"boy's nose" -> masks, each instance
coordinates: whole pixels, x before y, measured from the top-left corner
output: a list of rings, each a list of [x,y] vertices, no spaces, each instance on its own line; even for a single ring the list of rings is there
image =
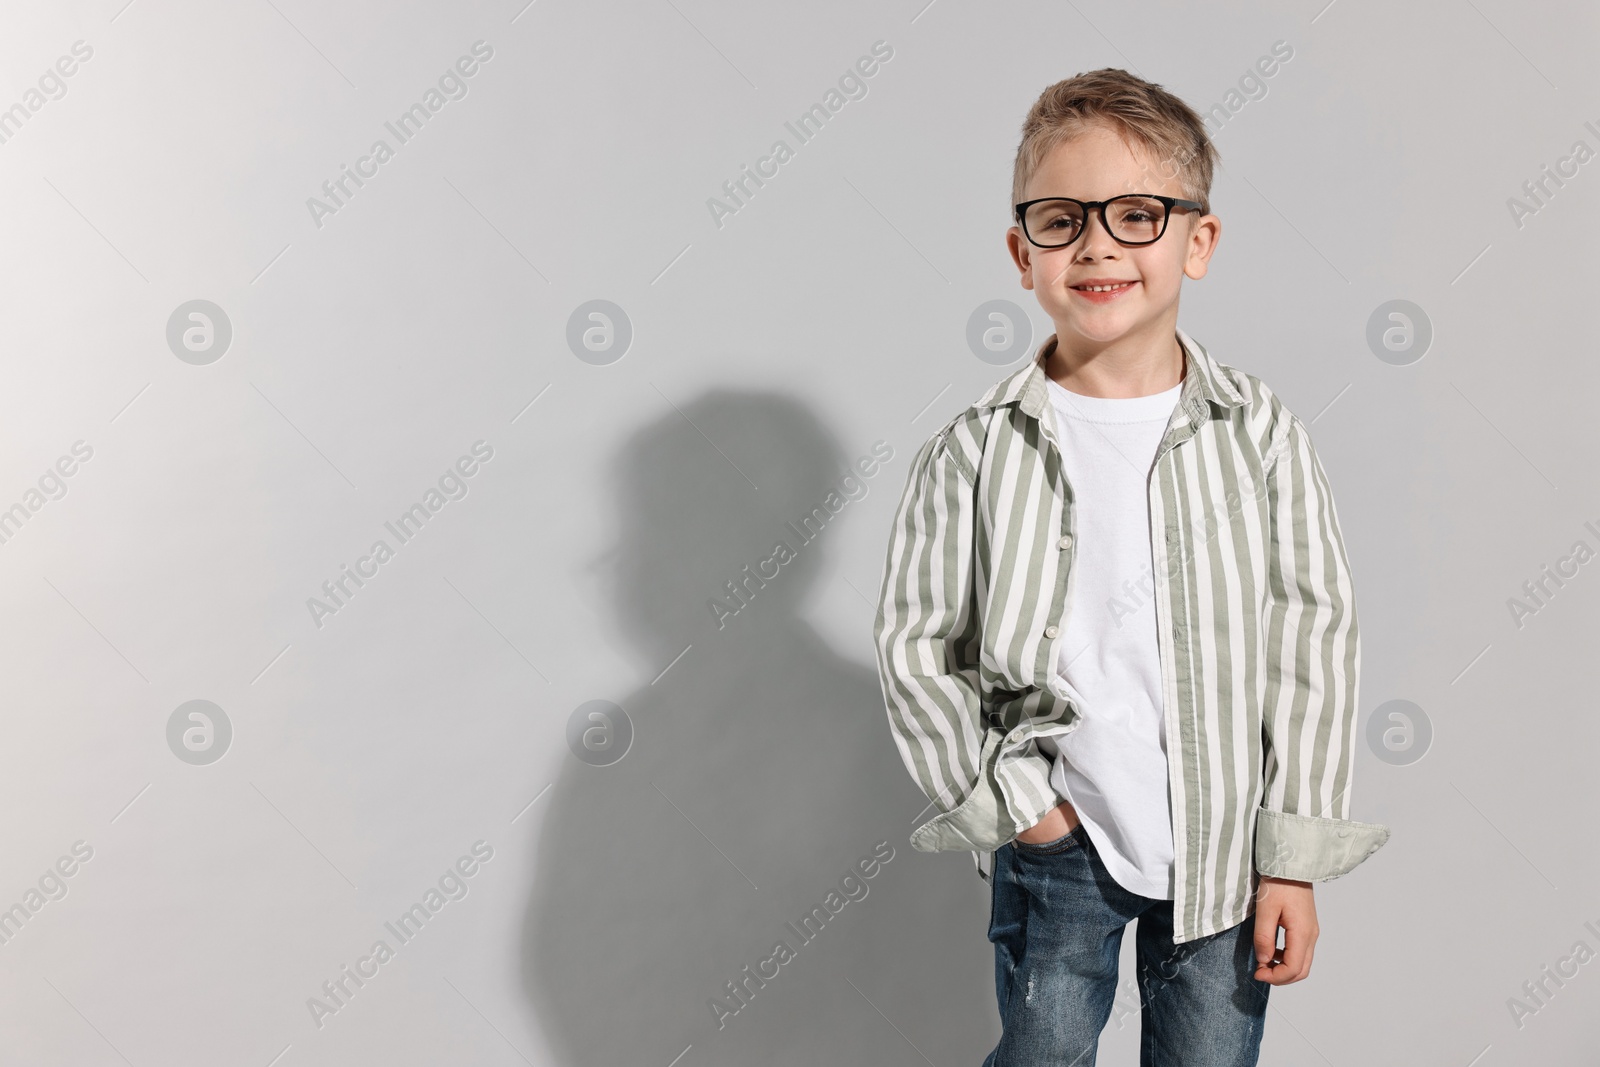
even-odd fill
[[[1079,257],[1099,258],[1109,250],[1118,249],[1118,244],[1103,225],[1099,211],[1090,211],[1084,223],[1085,232],[1082,236],[1079,251]]]

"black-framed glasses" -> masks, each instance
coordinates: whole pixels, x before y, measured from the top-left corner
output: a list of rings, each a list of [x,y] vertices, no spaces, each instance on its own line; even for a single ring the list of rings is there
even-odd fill
[[[1064,248],[1076,242],[1084,234],[1089,211],[1098,211],[1102,227],[1119,243],[1134,246],[1154,243],[1162,237],[1174,206],[1200,211],[1203,206],[1196,201],[1151,194],[1128,194],[1101,201],[1085,201],[1063,197],[1042,198],[1015,205],[1017,219],[1027,239],[1038,248]]]

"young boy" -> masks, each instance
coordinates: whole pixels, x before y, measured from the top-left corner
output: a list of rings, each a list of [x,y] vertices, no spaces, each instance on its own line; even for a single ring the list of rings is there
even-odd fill
[[[1311,884],[1346,874],[1388,840],[1388,827],[1350,819],[1360,655],[1351,576],[1329,487],[1306,427],[1259,378],[1219,362],[1177,325],[1181,278],[1203,278],[1221,230],[1207,200],[1217,155],[1198,114],[1164,89],[1120,70],[1103,69],[1051,85],[1029,111],[1015,163],[1010,254],[1056,330],[1030,361],[931,436],[914,458],[890,539],[874,636],[891,730],[905,764],[939,813],[913,831],[918,851],[970,850],[990,888],[1002,1038],[984,1066],[1091,1065],[1116,992],[1123,927],[1136,918],[1143,1066],[1229,1067],[1256,1064],[1269,988],[1306,977],[1319,931]]]

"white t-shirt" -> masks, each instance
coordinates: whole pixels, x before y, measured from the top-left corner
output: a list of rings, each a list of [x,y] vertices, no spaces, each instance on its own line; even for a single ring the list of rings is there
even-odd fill
[[[1174,855],[1155,610],[1148,488],[1156,451],[1179,398],[1181,384],[1155,395],[1117,400],[1076,394],[1047,378],[1075,514],[1074,570],[1057,668],[1061,685],[1083,715],[1082,724],[1068,734],[1041,742],[1041,749],[1055,758],[1050,783],[1075,809],[1112,877],[1127,890],[1155,899],[1172,899]]]

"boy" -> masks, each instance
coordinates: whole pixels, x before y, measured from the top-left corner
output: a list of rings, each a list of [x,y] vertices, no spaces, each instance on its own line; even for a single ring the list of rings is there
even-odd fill
[[[1176,325],[1181,278],[1203,278],[1221,230],[1207,203],[1216,153],[1196,112],[1162,88],[1120,70],[1103,69],[1051,85],[1029,111],[1015,163],[1009,252],[1057,330],[1029,362],[932,435],[913,460],[890,540],[873,636],[892,732],[905,764],[939,812],[911,834],[918,851],[970,850],[990,888],[1002,1037],[984,1067],[1092,1063],[1115,993],[1123,927],[1136,917],[1142,1066],[1229,1067],[1256,1064],[1269,989],[1307,976],[1318,931],[1311,883],[1344,875],[1387,841],[1388,827],[1349,819],[1360,654],[1351,576],[1327,480],[1304,425],[1260,379],[1218,362]]]

